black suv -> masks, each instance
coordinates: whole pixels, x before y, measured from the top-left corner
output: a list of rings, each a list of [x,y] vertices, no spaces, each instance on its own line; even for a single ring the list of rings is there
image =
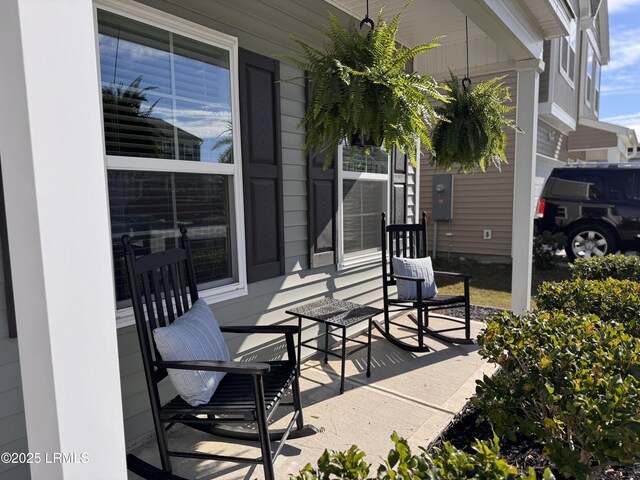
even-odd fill
[[[579,166],[554,169],[546,183],[537,206],[535,223],[538,231],[562,232],[567,236],[566,253],[569,259],[604,255],[610,253],[640,250],[640,163],[622,163],[618,164],[586,164]]]

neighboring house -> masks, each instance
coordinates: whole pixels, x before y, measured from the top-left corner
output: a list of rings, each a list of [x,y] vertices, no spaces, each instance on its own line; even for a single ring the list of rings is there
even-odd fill
[[[588,118],[581,118],[575,131],[571,132],[568,137],[568,151],[572,158],[587,162],[594,161],[614,163],[629,161],[636,153],[638,146],[638,140],[634,129]]]
[[[303,73],[275,57],[294,47],[289,34],[319,45],[329,9],[341,18],[362,18],[365,3],[359,0],[243,0],[119,0],[44,2],[37,0],[6,0],[0,4],[0,105],[0,151],[6,213],[11,279],[3,277],[13,289],[15,320],[6,301],[0,305],[0,451],[87,453],[90,462],[68,463],[0,464],[0,479],[125,478],[125,447],[148,438],[152,428],[143,372],[121,267],[119,236],[131,232],[141,254],[175,245],[174,230],[185,223],[192,233],[201,292],[222,324],[272,324],[291,321],[282,313],[288,307],[326,295],[373,305],[380,302],[379,213],[387,210],[392,221],[417,221],[419,197],[430,195],[428,174],[421,179],[403,155],[339,156],[331,169],[323,172],[320,159],[307,159],[303,151],[304,132],[298,125],[306,106]],[[572,14],[563,0],[424,0],[408,6],[398,39],[409,46],[447,33],[442,46],[420,59],[413,68],[421,73],[464,68],[464,18],[469,17],[474,45],[474,81],[494,73],[507,72],[523,133],[509,148],[510,164],[501,175],[490,173],[495,185],[515,187],[516,194],[504,193],[498,214],[519,239],[514,250],[514,310],[529,306],[532,219],[531,214],[538,118],[537,111],[543,40],[568,35]],[[163,120],[164,139],[174,147],[160,148],[135,133],[146,121],[133,121],[127,135],[116,134],[103,114],[100,85],[130,85],[140,74],[149,102],[156,102],[152,118]],[[228,337],[230,351],[240,360],[278,354],[278,347],[265,338],[246,344],[241,337]],[[385,11],[390,17],[404,6],[405,0],[389,0]],[[222,138],[235,163],[219,163]],[[480,205],[483,192],[459,189]],[[185,145],[198,152],[181,156]],[[139,156],[141,146],[154,154]],[[375,12],[383,2],[371,1]]]
[[[635,150],[638,144],[634,130],[599,121],[601,67],[609,62],[608,0],[572,0],[566,2],[571,12],[569,35],[545,39],[543,57],[545,68],[540,77],[539,90],[535,176],[535,190],[532,200],[532,209],[535,204],[546,179],[553,168],[580,161],[627,161],[629,148]],[[453,172],[453,206],[451,219],[439,219],[434,215],[433,227],[438,233],[434,240],[437,254],[459,254],[510,260],[517,245],[513,234],[517,227],[512,214],[512,203],[518,189],[513,180],[514,171],[515,147],[521,136],[507,131],[508,142],[507,155],[510,165],[503,166],[501,172],[492,166],[487,172],[464,175]],[[506,59],[506,46],[492,44],[490,37],[471,26],[470,35],[471,78],[476,82],[498,75],[506,75],[505,84],[510,86],[514,104],[517,97],[516,72]],[[420,209],[433,210],[433,167],[423,167],[421,176]],[[426,70],[439,78],[446,76],[445,65],[432,62]],[[476,63],[487,58],[496,59],[493,69]]]

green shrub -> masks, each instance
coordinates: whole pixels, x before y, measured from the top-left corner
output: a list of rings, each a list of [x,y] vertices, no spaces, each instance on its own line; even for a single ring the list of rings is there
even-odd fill
[[[605,280],[609,277],[620,280],[627,280],[640,282],[640,258],[634,256],[612,255],[607,255],[603,257],[594,257],[578,259],[571,265],[572,273],[574,278],[593,280]]]
[[[424,478],[449,480],[468,479],[479,479],[494,480],[503,479],[536,480],[536,474],[530,467],[527,474],[518,473],[517,468],[508,464],[501,456],[498,437],[494,435],[493,441],[481,441],[476,439],[472,448],[474,452],[469,454],[455,448],[445,442],[442,449],[437,449],[428,457],[428,461],[436,475],[427,477],[413,477],[416,478]],[[548,480],[556,479],[549,469],[545,469],[542,480]]]
[[[490,480],[536,480],[535,472],[530,468],[527,474],[520,474],[515,467],[510,465],[501,457],[498,437],[494,435],[491,441],[476,441],[472,447],[474,453],[466,453],[455,448],[445,441],[443,448],[435,448],[432,454],[423,449],[419,455],[413,454],[406,440],[394,432],[391,437],[394,445],[383,464],[379,466],[375,477],[369,477],[370,465],[364,461],[365,454],[354,445],[347,452],[325,451],[319,459],[316,468],[308,463],[297,476],[290,475],[289,480],[332,480],[337,479],[360,480],[416,480],[420,479],[441,480],[460,480],[467,479]],[[547,468],[543,476],[543,480],[551,480],[555,478]]]
[[[513,439],[516,434],[535,435],[545,443],[544,452],[562,473],[582,479],[608,464],[628,464],[640,461],[640,340],[627,334],[621,324],[614,322],[601,322],[597,316],[570,316],[556,312],[534,312],[521,316],[506,313],[494,316],[478,339],[482,357],[499,365],[503,371],[498,375],[478,381],[476,401],[497,433]]]
[[[539,309],[550,311],[560,311],[570,315],[579,315],[594,314],[599,316],[600,320],[605,322],[616,321],[623,324],[627,332],[640,339],[640,283],[624,280],[609,279],[605,281],[577,279],[576,280],[553,283],[545,282],[538,288],[537,305]]]
[[[566,239],[565,235],[561,233],[552,233],[547,231],[534,237],[533,242],[533,262],[536,267],[543,270],[551,269],[558,261],[558,257],[555,253],[564,247]]]

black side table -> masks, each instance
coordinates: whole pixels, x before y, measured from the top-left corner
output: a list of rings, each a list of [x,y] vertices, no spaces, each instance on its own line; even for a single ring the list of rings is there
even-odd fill
[[[340,393],[344,392],[345,363],[346,357],[366,347],[368,351],[367,358],[367,377],[370,377],[371,348],[371,333],[373,317],[384,312],[380,309],[327,297],[286,311],[287,314],[297,316],[300,329],[298,335],[298,374],[300,374],[301,348],[303,345],[314,350],[324,352],[324,362],[328,363],[328,354],[342,359]],[[302,343],[302,318],[324,323],[325,327],[324,333]],[[366,342],[346,338],[346,332],[347,328],[357,324],[368,319],[368,337]],[[342,339],[341,355],[329,351],[328,346],[329,335]],[[361,345],[346,354],[346,341],[348,341]],[[324,349],[309,344],[324,337]],[[330,330],[342,328],[341,335],[335,334]]]

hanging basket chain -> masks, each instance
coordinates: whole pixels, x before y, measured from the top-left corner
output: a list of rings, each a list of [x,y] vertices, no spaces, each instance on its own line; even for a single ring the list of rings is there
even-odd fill
[[[360,30],[366,24],[368,24],[372,30],[374,29],[375,25],[373,21],[369,16],[369,0],[366,0],[366,10],[365,17],[361,20],[360,25]]]
[[[467,91],[467,88],[472,84],[469,74],[469,45],[468,22],[468,18],[469,17],[465,16],[465,28],[466,50],[466,74],[462,81],[462,85],[465,92]]]

